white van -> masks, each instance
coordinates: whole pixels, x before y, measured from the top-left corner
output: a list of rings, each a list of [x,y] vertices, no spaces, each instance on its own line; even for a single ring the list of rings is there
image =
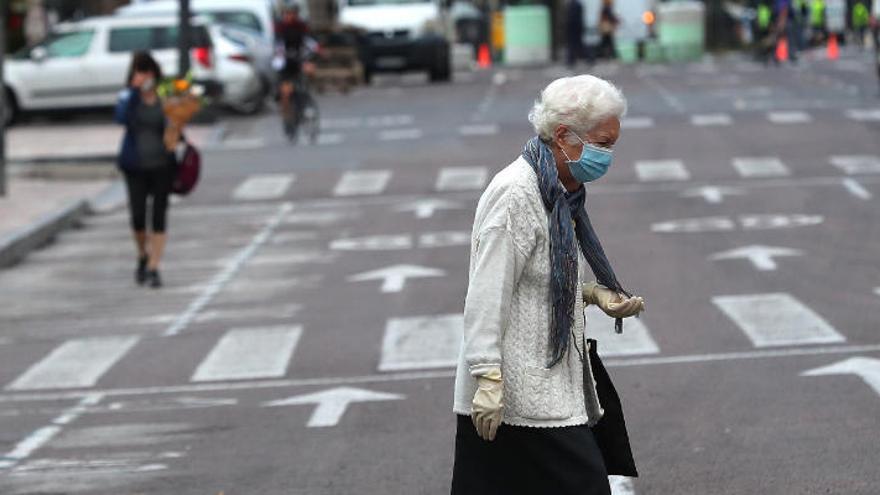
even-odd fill
[[[362,43],[362,58],[365,68],[365,76],[368,81],[373,73],[381,71],[395,71],[420,70],[427,71],[432,81],[447,81],[451,78],[450,39],[451,26],[448,20],[449,0],[337,0],[339,7],[339,23],[363,29],[366,33]]]
[[[274,43],[274,13],[271,0],[191,0],[190,5],[191,11],[210,22],[235,26],[258,32],[267,42]],[[159,15],[176,15],[179,8],[179,0],[156,0],[138,2],[118,8],[114,13],[128,16]],[[303,1],[300,8],[301,16],[307,17],[307,2]]]

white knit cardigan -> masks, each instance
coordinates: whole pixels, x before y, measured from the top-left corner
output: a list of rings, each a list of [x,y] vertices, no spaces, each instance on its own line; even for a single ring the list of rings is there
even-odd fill
[[[579,293],[576,299],[570,351],[552,368],[545,367],[550,357],[549,328],[551,322],[549,233],[547,214],[542,201],[535,172],[523,158],[519,158],[495,176],[483,194],[477,206],[472,234],[469,279],[464,315],[464,337],[455,379],[454,413],[469,415],[476,387],[476,377],[495,365],[501,367],[503,379],[503,424],[533,427],[555,427],[592,424],[600,418],[588,418],[582,389],[584,367],[575,346],[583,353],[582,340],[584,333],[583,303]],[[579,288],[589,268],[583,256],[579,255]],[[588,378],[596,384],[587,365]]]

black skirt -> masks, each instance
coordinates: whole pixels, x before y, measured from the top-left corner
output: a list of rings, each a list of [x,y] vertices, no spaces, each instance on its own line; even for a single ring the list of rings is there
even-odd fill
[[[611,491],[603,458],[592,432],[587,425],[553,428],[520,427],[501,424],[494,442],[486,442],[478,436],[469,416],[457,415],[457,426],[451,495],[610,495]]]

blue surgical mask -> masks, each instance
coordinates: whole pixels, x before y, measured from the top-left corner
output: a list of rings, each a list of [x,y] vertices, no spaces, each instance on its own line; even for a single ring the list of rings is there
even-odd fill
[[[575,134],[571,133],[583,144],[582,152],[580,158],[576,161],[571,160],[563,148],[562,150],[568,160],[566,162],[573,177],[580,183],[586,183],[594,181],[600,178],[606,174],[612,162],[613,155],[611,150],[595,146],[585,142]]]

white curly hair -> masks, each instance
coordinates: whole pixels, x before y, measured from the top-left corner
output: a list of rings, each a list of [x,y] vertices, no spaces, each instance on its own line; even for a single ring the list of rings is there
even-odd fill
[[[600,123],[611,117],[621,118],[626,112],[627,104],[622,92],[609,81],[590,75],[579,75],[556,79],[543,90],[529,113],[528,117],[536,133],[543,141],[548,142],[553,140],[555,130],[560,125],[565,125],[579,135],[587,133]],[[575,137],[568,136],[569,144],[574,144]]]

